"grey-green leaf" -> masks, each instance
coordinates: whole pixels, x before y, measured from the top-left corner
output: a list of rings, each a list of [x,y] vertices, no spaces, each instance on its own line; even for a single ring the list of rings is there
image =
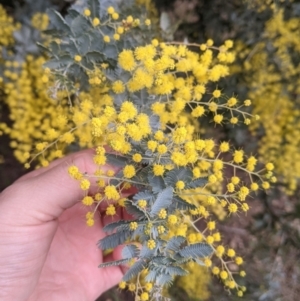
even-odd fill
[[[185,188],[187,189],[191,189],[199,187],[201,187],[205,186],[208,182],[208,178],[206,177],[201,177],[203,178],[198,178],[191,181],[187,184]]]
[[[116,46],[112,44],[109,44],[105,46],[103,52],[107,58],[116,59],[118,55],[118,50]]]
[[[161,270],[164,266],[165,262],[165,258],[167,257],[164,256],[157,256],[153,258],[151,262],[151,264],[155,265],[157,268],[157,269]]]
[[[136,204],[135,205],[132,201],[129,200],[125,201],[125,203],[126,211],[130,214],[137,218],[141,218],[145,216],[145,214],[143,210],[141,210]]]
[[[40,50],[41,50],[47,53],[48,54],[52,54],[51,50],[46,47],[42,44],[38,42],[36,43]]]
[[[166,185],[174,187],[177,181],[182,181],[187,182],[191,181],[193,176],[192,172],[189,168],[185,168],[183,167],[181,168],[176,168],[168,172],[165,177],[165,181]]]
[[[165,187],[164,179],[160,176],[156,176],[152,173],[149,173],[148,175],[148,179],[149,183],[151,186],[153,193],[158,193],[163,190],[166,186]]]
[[[134,258],[138,256],[140,252],[138,247],[136,245],[130,244],[128,245],[126,245],[122,250],[122,256],[124,259],[127,258],[129,259]]]
[[[159,275],[159,271],[155,269],[150,269],[146,277],[145,278],[146,281],[149,282],[154,282],[158,276]]]
[[[173,282],[173,277],[171,275],[167,274],[159,274],[156,278],[156,284],[160,286],[171,286]]]
[[[72,21],[71,26],[72,33],[73,33],[75,37],[78,37],[82,35],[86,35],[89,28],[91,27],[86,18],[85,18],[81,15],[79,15]]]
[[[151,209],[151,215],[157,215],[161,209],[166,208],[168,208],[172,202],[173,194],[173,187],[167,187],[159,193]]]
[[[62,38],[65,34],[62,30],[52,29],[48,29],[41,32],[43,33],[43,34],[52,36],[52,38]]]
[[[136,262],[131,266],[131,267],[125,274],[122,279],[124,282],[128,281],[134,277],[140,272],[147,266],[147,263],[145,261],[141,260],[140,260]]]
[[[126,165],[127,159],[124,157],[114,154],[106,154],[107,162],[112,165],[114,165],[120,167],[124,167]]]
[[[106,226],[103,227],[103,230],[106,232],[112,232],[118,228],[120,226],[125,225],[123,224],[128,224],[128,221],[120,220],[121,221],[111,223],[106,225]]]
[[[49,9],[48,8],[47,13],[50,19],[51,24],[58,30],[65,31],[63,32],[69,33],[70,31],[70,29],[68,25],[64,19],[59,12],[58,12],[53,9]]]
[[[148,173],[152,170],[152,166],[150,165],[147,166],[140,170],[134,178],[138,181],[143,182],[147,182],[148,180]]]
[[[185,241],[185,238],[182,236],[173,236],[167,243],[165,247],[165,251],[171,251],[175,252],[179,251],[179,250],[181,246]]]
[[[125,264],[129,261],[130,261],[131,258],[127,258],[125,259],[118,260],[116,261],[106,262],[99,265],[98,267],[101,268],[107,267],[120,265]]]
[[[155,251],[154,249],[150,250],[148,247],[144,246],[142,246],[140,254],[141,259],[142,258],[149,259],[153,257],[155,253]]]
[[[196,206],[187,202],[178,196],[175,196],[174,199],[174,205],[176,209],[183,210],[188,210],[190,209],[195,210],[196,208]]]
[[[179,254],[184,257],[187,258],[187,257],[190,258],[197,259],[195,258],[202,257],[200,258],[206,257],[212,254],[213,250],[208,244],[204,243],[197,243],[185,247],[179,251]]]
[[[154,130],[154,132],[159,130],[160,128],[160,120],[159,116],[155,115],[151,115],[150,118],[150,125],[153,132]]]
[[[51,69],[59,69],[67,66],[72,64],[73,63],[73,59],[68,55],[64,55],[57,59],[52,59],[48,61],[43,65]]]
[[[98,246],[103,250],[112,249],[119,245],[123,244],[127,239],[130,235],[130,232],[128,231],[120,231],[107,236],[102,239],[98,242]]]
[[[165,268],[165,272],[170,275],[173,276],[184,276],[188,274],[188,271],[185,270],[178,266],[166,266]]]
[[[90,38],[88,34],[84,35],[83,35],[77,38],[76,43],[77,43],[77,47],[79,54],[84,55],[90,50],[91,42]]]
[[[73,23],[71,22],[80,15],[80,12],[75,9],[70,9],[69,8],[68,13],[65,17],[65,20],[69,26]],[[72,7],[74,7],[73,5]]]
[[[147,190],[143,191],[141,191],[134,195],[133,198],[136,201],[143,199],[149,201],[149,202],[153,201],[155,197],[152,192],[151,192]]]
[[[93,18],[97,17],[98,19],[100,16],[100,5],[99,1],[101,0],[87,0],[87,7],[90,9],[91,13],[91,17]]]

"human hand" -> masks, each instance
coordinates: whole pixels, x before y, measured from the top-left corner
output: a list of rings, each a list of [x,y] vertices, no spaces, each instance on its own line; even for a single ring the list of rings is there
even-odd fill
[[[79,169],[88,173],[93,173],[96,168],[93,163],[91,151],[84,151],[53,162],[48,167],[36,170],[19,179],[0,194],[0,301],[33,301],[37,300],[74,301],[93,301],[103,292],[118,283],[123,275],[120,267],[112,267],[99,269],[98,265],[104,261],[103,253],[96,247],[96,242],[105,236],[102,228],[103,220],[95,215],[95,225],[89,229],[85,223],[86,210],[82,204],[77,202],[83,197],[83,192],[79,187],[78,183],[69,177],[67,170],[71,164],[75,164]],[[120,249],[116,249],[106,260],[110,261],[120,259]]]

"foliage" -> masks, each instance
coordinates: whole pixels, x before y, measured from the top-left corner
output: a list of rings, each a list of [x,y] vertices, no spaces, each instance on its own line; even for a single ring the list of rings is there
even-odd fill
[[[171,20],[180,20],[180,27],[174,34],[175,38],[193,43],[202,43],[210,38],[217,42],[229,38],[235,41],[234,49],[237,55],[235,63],[231,67],[231,75],[222,82],[225,93],[237,92],[241,96],[252,99],[252,113],[260,115],[260,120],[254,124],[250,125],[251,137],[248,131],[240,128],[233,129],[225,124],[223,134],[228,135],[235,144],[243,147],[249,152],[258,153],[261,161],[266,161],[270,160],[274,162],[274,170],[278,176],[277,189],[271,193],[261,194],[252,204],[254,219],[248,226],[244,241],[245,247],[244,252],[248,254],[248,261],[257,262],[247,269],[251,275],[252,268],[252,275],[246,279],[251,290],[247,295],[248,300],[257,299],[261,300],[286,299],[293,300],[293,294],[297,295],[297,285],[287,293],[287,287],[291,288],[292,281],[287,280],[287,261],[296,263],[298,254],[291,257],[289,249],[293,247],[299,248],[298,241],[299,237],[297,227],[299,216],[298,206],[299,174],[298,160],[299,148],[298,136],[299,94],[299,48],[298,44],[299,28],[299,1],[295,0],[269,1],[222,1],[218,0],[206,1],[192,1],[157,1],[158,6],[164,5],[164,11],[168,10]],[[288,273],[293,279],[299,279],[298,264]],[[275,275],[273,272],[276,265],[280,265],[281,272]],[[236,241],[233,237],[231,244]],[[263,275],[257,279],[258,274]],[[232,233],[228,231],[228,237]]]
[[[210,39],[200,44],[184,44],[172,41],[162,42],[144,9],[137,9],[131,1],[119,6],[112,1],[88,0],[72,5],[65,17],[52,8],[45,14],[35,14],[30,25],[14,34],[14,45],[10,33],[7,39],[14,55],[10,57],[7,48],[3,48],[3,57],[6,61],[3,72],[3,89],[6,94],[5,102],[10,108],[13,125],[1,124],[1,130],[11,138],[11,145],[17,158],[29,168],[33,161],[45,167],[54,159],[82,148],[92,148],[96,151],[93,158],[97,169],[93,175],[86,174],[75,166],[69,166],[68,173],[78,182],[83,192],[82,204],[87,207],[86,222],[88,226],[93,226],[99,206],[105,206],[105,215],[115,216],[118,208],[124,208],[133,218],[129,221],[121,221],[105,226],[108,236],[98,242],[99,247],[104,251],[129,242],[123,252],[124,259],[117,262],[106,263],[100,267],[125,263],[129,268],[119,286],[135,292],[142,300],[162,297],[162,287],[170,285],[176,276],[186,275],[189,271],[184,267],[197,264],[208,267],[222,282],[226,288],[234,290],[241,297],[246,287],[237,283],[233,275],[244,261],[232,248],[224,246],[217,224],[224,216],[248,211],[247,196],[261,188],[266,189],[277,179],[272,175],[273,163],[259,166],[256,158],[213,136],[204,137],[203,131],[221,127],[255,124],[259,118],[249,113],[250,99],[240,101],[234,93],[226,95],[219,86],[230,73],[230,67],[235,59],[232,40],[226,40],[217,48]],[[13,61],[22,47],[22,30],[38,43],[42,56],[35,46],[26,49],[17,62]],[[91,182],[96,177],[98,192],[92,196],[88,193]],[[112,162],[119,167],[119,171],[110,170],[103,172],[103,165]],[[139,191],[125,199],[122,194],[134,186]],[[232,171],[233,177],[227,178],[228,170]],[[36,28],[47,29],[42,34]],[[240,275],[245,277],[245,271],[239,270]],[[20,130],[26,127],[27,131],[20,134]]]
[[[230,93],[235,92],[252,100],[253,106],[252,113],[260,116],[260,121],[250,126],[252,134],[257,136],[258,147],[252,147],[251,151],[257,151],[261,161],[273,161],[275,165],[275,170],[279,177],[278,186],[282,187],[286,193],[292,194],[297,190],[299,177],[298,156],[299,152],[298,129],[298,121],[299,109],[298,98],[299,90],[298,86],[299,72],[299,44],[298,40],[299,30],[299,1],[290,0],[276,1],[230,1],[224,2],[217,0],[211,1],[186,1],[189,5],[180,4],[180,1],[162,1],[159,5],[164,5],[164,9],[169,8],[170,20],[180,20],[180,26],[175,35],[178,39],[183,37],[192,42],[203,43],[208,37],[216,41],[221,41],[229,37],[235,41],[234,51],[238,54],[236,61],[231,67],[231,78],[224,81],[224,92]],[[235,135],[233,131],[232,138],[238,140],[237,144],[245,144],[244,138],[237,139],[239,135]],[[204,29],[198,32],[196,28]]]

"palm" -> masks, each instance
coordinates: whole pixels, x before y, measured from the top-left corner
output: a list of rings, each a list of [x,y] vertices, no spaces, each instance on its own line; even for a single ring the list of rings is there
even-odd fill
[[[121,270],[117,267],[99,269],[98,265],[103,262],[103,255],[96,245],[97,241],[105,236],[105,234],[102,229],[100,218],[95,218],[95,225],[89,229],[84,222],[84,216],[86,211],[80,203],[63,213],[59,219],[56,233],[53,240],[44,266],[42,272],[37,289],[41,288],[46,294],[55,291],[60,300],[91,300],[95,299],[104,291],[119,281],[122,275]],[[45,283],[50,291],[45,292]]]

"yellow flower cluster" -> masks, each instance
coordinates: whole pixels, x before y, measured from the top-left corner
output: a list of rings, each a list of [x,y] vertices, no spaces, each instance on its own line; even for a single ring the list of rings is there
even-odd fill
[[[255,45],[254,49],[248,49],[240,44],[237,50],[244,61],[243,67],[240,71],[246,74],[247,85],[250,91],[249,96],[253,101],[253,113],[260,115],[260,120],[250,127],[253,133],[261,135],[261,127],[263,130],[263,135],[259,142],[259,155],[262,161],[272,160],[275,164],[276,172],[281,176],[280,180],[284,185],[286,192],[290,194],[294,193],[298,185],[298,181],[300,174],[300,139],[300,126],[298,121],[300,114],[297,97],[300,92],[299,86],[300,70],[299,64],[295,64],[294,57],[299,56],[300,50],[300,42],[298,38],[300,33],[300,19],[297,17],[285,19],[285,15],[284,10],[273,6],[273,16],[265,25],[265,30],[262,35],[262,41]],[[273,47],[271,51],[270,44]]]
[[[83,10],[83,14],[91,23],[93,27],[97,27],[103,38],[103,43],[110,43],[114,41],[119,41],[121,37],[124,33],[132,28],[136,27],[140,25],[141,20],[137,18],[135,19],[130,15],[125,19],[120,22],[119,20],[120,16],[118,12],[116,11],[114,7],[111,6],[107,8],[108,17],[110,17],[102,23],[102,20],[96,17],[92,18],[92,13],[90,9],[86,8]],[[104,33],[101,29],[102,26],[107,26],[107,24],[114,29],[114,33],[109,35]],[[148,26],[152,23],[148,18],[144,22],[145,25]]]
[[[37,12],[32,17],[31,21],[32,25],[34,28],[42,31],[47,29],[49,25],[49,18],[47,14],[43,13]]]
[[[208,114],[212,115],[215,123],[227,122],[232,123],[232,118],[242,121],[252,118],[249,114],[242,112],[236,97],[228,98],[218,90],[209,88],[209,84],[228,74],[228,69],[223,58],[214,57],[213,50],[208,47],[200,54],[188,50],[186,46],[159,44],[154,40],[151,45],[137,47],[134,51],[125,49],[119,56],[119,65],[132,74],[129,81],[118,86],[115,81],[111,86],[116,95],[123,89],[132,93],[144,89],[150,94],[162,97],[168,95],[168,102],[156,101],[151,106],[152,112],[160,117],[162,129],[155,131],[151,129],[149,116],[139,110],[135,104],[128,100],[123,102],[120,108],[114,105],[112,97],[102,85],[110,83],[102,71],[102,81],[87,93],[79,93],[78,102],[67,108],[68,97],[62,98],[60,111],[56,109],[56,104],[45,92],[45,85],[52,81],[49,70],[42,71],[36,68],[39,75],[33,78],[38,81],[33,86],[41,87],[41,103],[37,108],[37,102],[31,104],[33,97],[27,97],[23,103],[27,106],[23,120],[18,120],[13,114],[14,126],[18,129],[19,123],[27,121],[30,125],[35,118],[41,118],[32,125],[39,127],[39,131],[33,129],[27,133],[27,138],[17,137],[16,152],[20,151],[19,160],[24,162],[28,156],[33,141],[38,141],[35,156],[39,156],[43,165],[55,158],[59,149],[61,156],[66,146],[76,141],[82,147],[96,147],[94,161],[99,168],[106,163],[106,152],[102,145],[108,145],[114,150],[128,158],[135,158],[132,163],[126,165],[123,170],[124,179],[122,183],[116,186],[109,182],[115,174],[108,171],[106,175],[96,173],[100,195],[98,204],[104,200],[114,200],[118,204],[108,206],[105,213],[109,216],[116,215],[116,206],[121,206],[121,195],[123,187],[129,187],[131,179],[135,174],[143,155],[138,153],[130,141],[146,141],[153,158],[158,163],[153,164],[153,173],[158,176],[163,176],[165,172],[179,166],[192,165],[194,178],[209,177],[207,186],[195,191],[185,190],[181,182],[177,183],[178,195],[197,206],[197,210],[191,212],[192,220],[179,214],[168,215],[168,231],[162,225],[158,230],[161,236],[170,238],[175,235],[186,236],[190,244],[205,241],[217,251],[220,246],[221,235],[215,228],[214,223],[210,218],[212,213],[222,218],[228,213],[234,213],[238,211],[247,211],[250,207],[244,202],[251,189],[239,181],[233,181],[233,188],[229,188],[226,193],[220,191],[221,184],[224,180],[223,172],[225,167],[246,171],[252,184],[252,177],[261,177],[254,172],[256,161],[251,157],[247,158],[242,150],[234,150],[231,161],[223,161],[222,154],[231,150],[227,141],[217,145],[213,139],[202,139],[197,135],[199,124],[199,117]],[[91,184],[88,177],[72,166],[69,170],[71,176],[80,181],[80,187],[87,194]],[[220,277],[229,288],[239,288],[220,254],[218,257],[225,269],[221,271]],[[22,76],[7,85],[9,97],[20,97],[13,93],[14,85],[23,85]],[[195,230],[195,222],[201,219],[209,220],[207,230]],[[86,194],[82,201],[85,206],[92,206],[96,202]],[[94,223],[93,215],[95,208],[86,219],[87,225],[91,227]],[[154,249],[157,243],[151,238],[147,243],[148,249]],[[226,54],[228,42],[215,51]],[[170,156],[172,164],[163,164],[159,161]],[[148,201],[138,200],[138,206],[145,209]],[[8,101],[16,115],[16,109],[12,106],[18,102],[11,98]],[[212,261],[207,257],[203,263],[208,267],[212,267]],[[38,63],[29,57],[27,64],[42,64],[43,58]],[[4,128],[12,137],[14,129]],[[166,218],[166,212],[160,212],[161,218]],[[225,109],[230,113],[229,118],[223,113]],[[191,114],[185,113],[185,108],[190,108]],[[32,84],[26,76],[25,84]],[[26,155],[21,150],[26,145]],[[185,78],[179,75],[183,73],[188,74]],[[33,106],[41,111],[31,110]],[[63,96],[67,96],[68,91],[64,91]],[[136,226],[132,223],[131,230]]]
[[[179,278],[176,283],[180,288],[184,289],[190,298],[194,298],[197,297],[197,299],[202,300],[206,300],[210,297],[210,293],[208,290],[208,285],[210,284],[211,278],[211,277],[207,269],[207,268],[198,265],[194,263],[189,263],[186,268],[189,272],[189,274],[185,276]]]
[[[136,291],[138,287],[140,289],[139,298],[139,300],[146,301],[150,299],[150,294],[152,290],[153,292],[154,287],[152,282],[146,282],[145,279],[146,273],[144,270],[143,273],[142,271],[137,279],[136,283],[130,282],[132,283],[127,283],[123,281],[119,283],[119,288],[122,289],[127,289],[132,292]]]
[[[2,46],[10,46],[14,43],[13,32],[21,27],[19,23],[15,23],[12,17],[8,15],[6,11],[2,5],[0,5],[0,52]]]
[[[260,172],[256,172],[257,158],[246,155],[243,150],[232,150],[228,142],[201,137],[201,120],[208,117],[216,125],[227,123],[234,125],[240,123],[251,124],[253,116],[242,110],[252,104],[248,98],[241,103],[236,95],[226,96],[217,86],[218,81],[229,74],[229,66],[234,60],[233,42],[229,40],[219,47],[214,47],[212,39],[201,45],[184,45],[177,43],[163,43],[154,38],[151,43],[131,49],[125,49],[118,54],[118,67],[128,74],[128,81],[121,78],[112,80],[107,75],[108,63],[95,64],[87,73],[91,89],[85,92],[70,91],[56,81],[53,70],[41,68],[47,58],[28,55],[23,63],[6,62],[4,90],[7,96],[5,100],[11,112],[12,127],[1,123],[0,130],[11,137],[11,146],[17,159],[23,163],[38,159],[40,165],[46,166],[49,162],[64,155],[72,145],[82,148],[95,148],[93,160],[97,168],[93,175],[88,175],[71,165],[68,170],[71,177],[77,180],[83,192],[82,204],[89,208],[86,217],[86,226],[94,226],[94,215],[100,203],[107,203],[106,216],[116,216],[118,207],[125,207],[126,199],[122,197],[123,191],[136,184],[145,185],[135,180],[135,175],[145,167],[143,160],[151,160],[151,170],[155,176],[163,177],[167,172],[179,167],[191,167],[193,180],[207,177],[208,183],[196,189],[187,188],[184,181],[177,181],[174,190],[175,194],[197,207],[184,214],[179,209],[171,214],[163,208],[157,217],[165,222],[157,226],[150,220],[146,227],[145,234],[155,227],[160,238],[169,239],[176,235],[185,237],[188,243],[206,242],[211,246],[222,267],[214,264],[212,258],[203,258],[203,264],[222,280],[227,288],[236,289],[239,296],[244,289],[236,283],[229,267],[236,268],[244,262],[233,250],[222,245],[220,233],[217,228],[217,220],[238,212],[247,212],[250,208],[245,201],[250,192],[260,188],[268,189],[274,178],[272,172],[274,166],[269,163]],[[121,283],[119,287],[138,292],[141,300],[148,300],[153,287],[151,283],[142,283],[148,271],[144,269],[132,283]],[[113,22],[114,36],[103,35],[104,42],[109,44],[112,39],[117,40],[131,28],[138,26],[140,20],[128,15],[122,22]],[[108,161],[107,149],[104,145],[128,160],[118,177],[112,169],[103,173],[102,168]],[[124,93],[129,96],[144,91],[154,99],[151,104],[137,105],[130,96],[117,105],[114,98]],[[47,18],[41,13],[32,18],[32,26],[47,27]],[[92,26],[102,28],[102,20],[91,17],[91,10],[85,9],[82,14],[91,21]],[[139,199],[135,204],[144,212],[149,206],[147,200]],[[119,16],[113,7],[108,7],[109,20],[118,20]],[[95,195],[89,196],[92,176],[98,188]],[[145,244],[151,251],[158,245],[151,236]],[[151,121],[152,114],[160,118],[159,128],[153,126]],[[135,220],[128,225],[131,231],[137,230],[138,224]],[[74,54],[73,60],[80,65],[84,57]],[[230,179],[225,177],[225,170],[231,170],[234,176]],[[147,148],[148,156],[138,148],[139,143]],[[196,222],[203,220],[204,228],[197,228]],[[247,174],[246,180],[239,177],[241,171]],[[197,47],[197,51],[191,51],[189,46]],[[145,24],[149,27],[151,22],[146,20]]]
[[[14,150],[14,155],[19,161],[23,163],[27,162],[33,150],[33,144],[38,141],[35,147],[37,153],[43,153],[47,156],[40,157],[40,164],[46,166],[48,162],[63,155],[62,150],[57,148],[47,152],[47,150],[52,141],[57,138],[66,125],[67,121],[66,117],[67,111],[48,95],[49,79],[48,75],[43,71],[42,66],[45,61],[44,57],[35,58],[31,55],[28,55],[25,62],[21,63],[13,61],[7,61],[5,65],[6,69],[4,72],[4,90],[6,94],[4,100],[11,112],[9,117],[13,122],[11,129],[4,123],[0,124],[0,130],[4,133],[9,135],[11,139],[10,145]],[[26,128],[26,131],[22,130]]]

